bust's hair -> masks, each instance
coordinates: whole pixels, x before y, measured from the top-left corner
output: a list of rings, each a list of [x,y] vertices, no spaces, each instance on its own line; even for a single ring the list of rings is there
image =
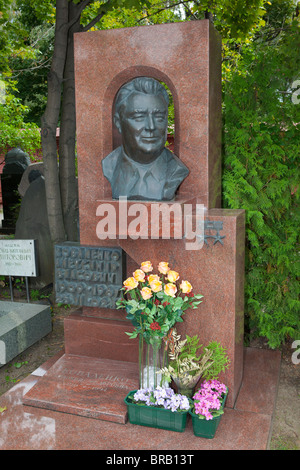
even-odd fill
[[[127,100],[131,94],[137,92],[156,95],[161,95],[165,101],[168,107],[169,102],[169,98],[168,94],[166,90],[161,83],[154,79],[149,77],[137,77],[132,80],[121,87],[117,94],[115,104],[115,114],[120,114],[123,108],[126,104]]]

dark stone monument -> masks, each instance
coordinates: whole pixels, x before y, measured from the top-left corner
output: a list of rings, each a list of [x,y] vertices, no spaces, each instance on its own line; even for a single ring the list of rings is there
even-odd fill
[[[39,276],[30,280],[31,287],[41,288],[53,283],[54,266],[52,240],[51,242],[50,234],[47,211],[46,199],[45,182],[44,178],[39,170],[35,170],[28,172],[28,179],[29,185],[22,199],[18,218],[15,231],[15,237],[19,239],[31,239],[33,238],[37,240],[38,264]]]
[[[2,198],[3,204],[3,212],[2,229],[9,231],[13,233],[14,231],[19,209],[20,199],[18,192],[18,186],[21,180],[23,173],[30,164],[30,159],[28,154],[24,152],[19,148],[14,148],[5,155],[5,163],[1,177]]]

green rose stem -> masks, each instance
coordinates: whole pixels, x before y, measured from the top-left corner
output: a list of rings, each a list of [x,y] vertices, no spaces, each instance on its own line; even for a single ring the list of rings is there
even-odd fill
[[[117,308],[122,308],[126,309],[127,314],[126,318],[130,319],[135,328],[132,333],[125,333],[131,338],[136,338],[139,334],[139,350],[140,382],[147,381],[149,386],[149,381],[152,380],[152,361],[154,361],[153,366],[153,381],[155,386],[158,382],[163,383],[163,376],[160,381],[155,372],[155,367],[159,364],[163,369],[167,367],[168,362],[168,354],[164,358],[164,354],[169,348],[164,348],[162,359],[160,356],[160,347],[165,336],[175,323],[183,321],[182,316],[187,308],[191,307],[196,308],[201,301],[194,301],[204,296],[200,295],[191,295],[194,299],[189,299],[190,295],[183,295],[186,288],[182,289],[176,281],[169,281],[167,273],[162,273],[159,265],[160,276],[154,275],[154,283],[152,287],[149,281],[149,274],[142,276],[142,273],[137,271],[133,273],[134,278],[128,278],[124,283],[123,291],[124,289],[123,299],[117,301]],[[168,284],[177,286],[176,293],[165,289]],[[143,262],[141,268],[145,273],[144,268],[147,263]],[[160,279],[160,285],[156,284],[156,279]],[[167,268],[168,263],[164,263]],[[160,330],[158,333],[154,330]]]
[[[139,362],[140,380],[140,386],[142,387],[144,386],[143,381],[143,376],[142,363],[143,349],[144,345],[144,341],[143,334],[140,334],[139,343]]]
[[[147,344],[147,356],[146,354],[147,360],[147,387],[149,387],[149,380],[150,380],[149,376],[149,372],[150,358],[150,344]]]

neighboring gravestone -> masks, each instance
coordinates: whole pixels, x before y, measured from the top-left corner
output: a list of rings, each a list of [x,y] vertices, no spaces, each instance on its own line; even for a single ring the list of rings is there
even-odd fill
[[[18,219],[16,225],[15,238],[22,239],[31,239],[33,238],[37,240],[38,266],[39,273],[37,278],[31,278],[31,287],[38,288],[45,287],[53,282],[54,261],[53,260],[53,248],[50,233],[46,200],[45,180],[40,171],[34,169],[28,173],[28,187],[21,202],[21,206]]]
[[[29,174],[32,170],[36,170],[38,171],[40,176],[44,176],[44,164],[41,162],[37,162],[35,163],[31,163],[24,172],[21,179],[18,189],[19,194],[23,197],[25,194],[30,184],[29,178]]]
[[[28,348],[41,339],[46,335],[51,332],[52,327],[50,306],[17,302],[0,301],[0,367],[7,363]]]
[[[5,155],[5,163],[1,177],[2,196],[3,206],[3,212],[2,229],[6,229],[14,232],[20,201],[18,193],[18,186],[21,180],[23,173],[30,164],[30,159],[28,154],[24,152],[19,148],[14,148]]]
[[[27,303],[0,301],[0,366],[4,365],[37,341],[41,339],[47,334],[51,332],[52,327],[50,306]],[[36,240],[0,239],[0,275],[19,277],[31,277],[37,275],[35,241]]]

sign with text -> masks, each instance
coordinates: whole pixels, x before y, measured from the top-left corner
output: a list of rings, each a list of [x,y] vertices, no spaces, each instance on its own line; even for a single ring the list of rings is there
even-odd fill
[[[55,281],[56,301],[59,303],[82,306],[106,308],[115,308],[115,303],[123,286],[123,280],[125,273],[124,265],[125,261],[124,253],[120,247],[112,247],[84,246],[76,243],[66,242],[55,246]]]
[[[37,276],[36,254],[36,240],[3,239],[0,239],[0,275],[14,276],[35,277]]]

